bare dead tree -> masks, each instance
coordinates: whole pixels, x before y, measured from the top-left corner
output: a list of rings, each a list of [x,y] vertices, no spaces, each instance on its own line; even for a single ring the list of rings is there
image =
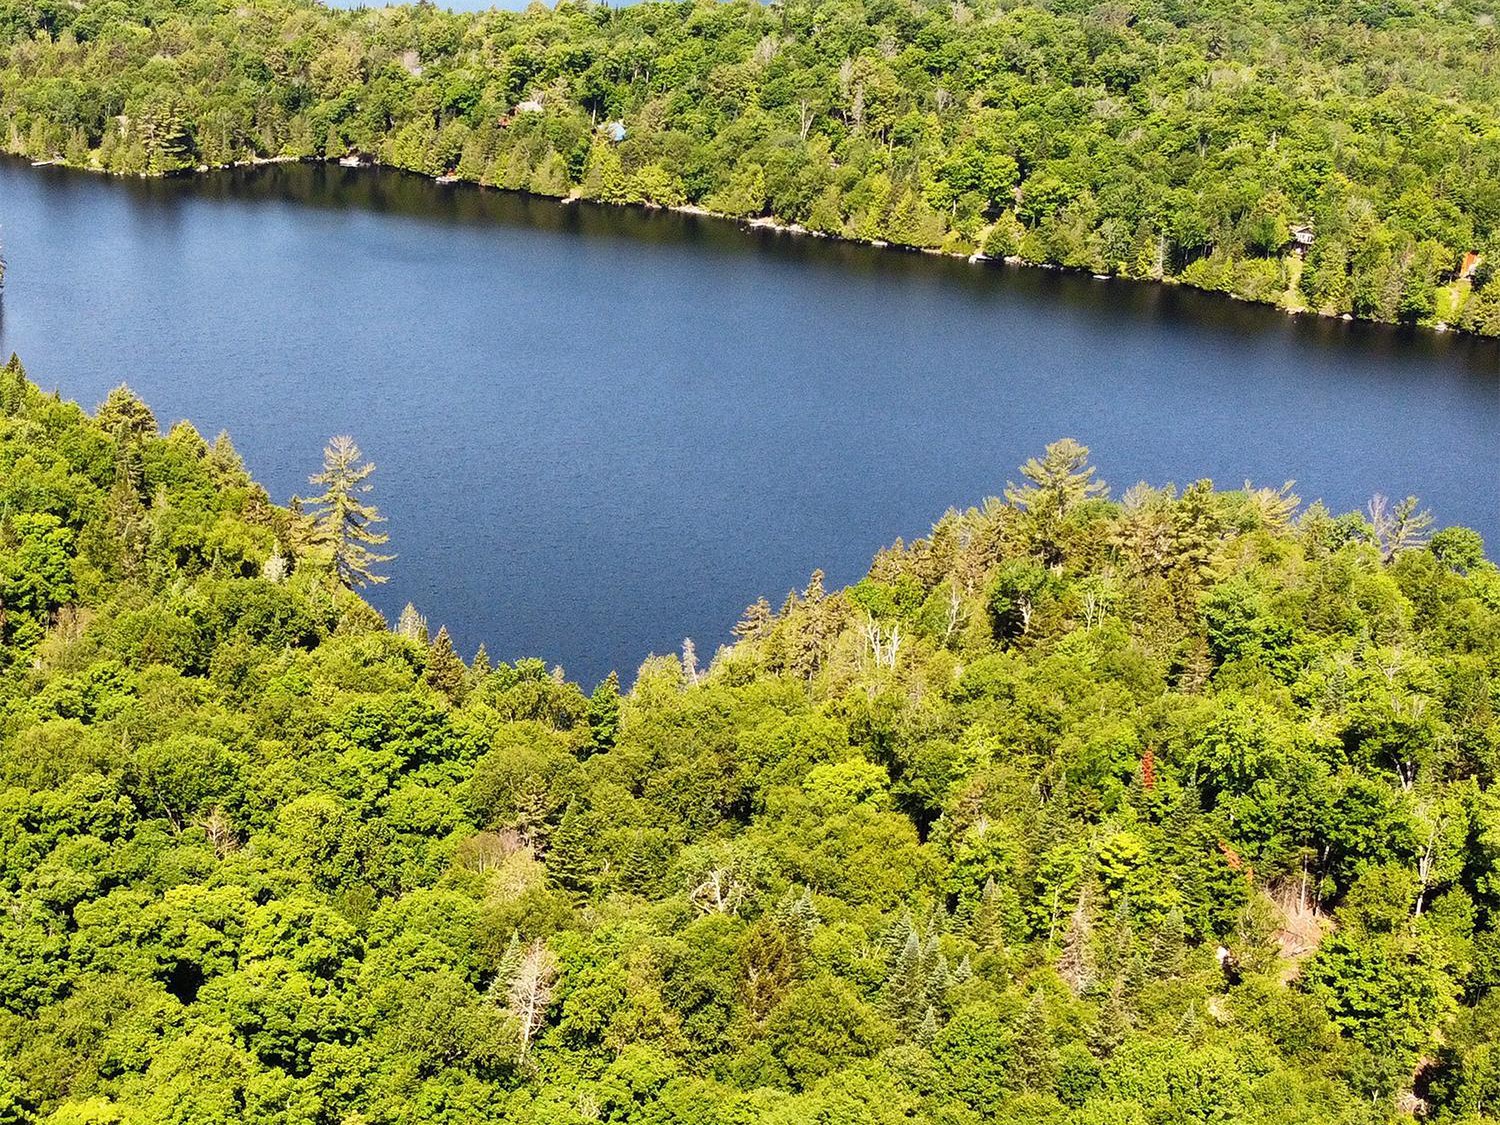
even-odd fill
[[[899,625],[893,625],[887,632],[870,616],[866,620],[863,630],[867,645],[877,667],[894,669],[901,638]]]
[[[1430,511],[1418,508],[1419,502],[1416,496],[1409,496],[1393,506],[1384,494],[1376,493],[1369,502],[1368,511],[1383,563],[1388,563],[1401,551],[1417,548],[1426,545],[1433,522]]]
[[[558,971],[556,958],[542,941],[535,941],[525,949],[508,981],[497,978],[495,985],[503,987],[503,1004],[507,1011],[517,1022],[520,1048],[519,1058],[524,1060],[537,1033],[543,1025],[547,1008],[550,1003]]]
[[[735,916],[749,889],[730,866],[716,866],[705,873],[703,877],[689,892],[689,898],[700,912],[707,914],[717,913]]]

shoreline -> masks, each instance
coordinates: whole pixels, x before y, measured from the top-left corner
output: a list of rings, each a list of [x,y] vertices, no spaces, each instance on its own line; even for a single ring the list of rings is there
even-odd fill
[[[351,165],[331,157],[278,155],[211,165],[201,164],[175,172],[159,173],[114,172],[103,168],[71,164],[62,159],[29,162],[33,168],[50,167],[114,178],[165,179],[184,178],[217,172],[284,164],[328,165],[352,170],[380,170],[417,176],[439,186],[476,188],[531,196],[565,206],[585,202],[596,205],[669,212],[730,222],[748,230],[769,231],[777,234],[824,239],[882,250],[933,255],[980,265],[995,262],[1008,266],[1087,275],[1097,281],[1184,287],[1213,296],[1272,309],[1294,318],[1311,315],[1325,320],[1376,325],[1392,329],[1415,330],[1480,341],[1500,339],[1443,322],[1427,323],[1388,321],[1303,307],[1290,307],[1277,302],[1255,299],[1228,291],[1197,286],[1178,277],[1132,277],[1119,273],[1099,273],[1090,268],[1031,261],[1019,255],[994,257],[977,250],[967,253],[935,247],[913,246],[814,230],[770,215],[746,217],[715,211],[697,204],[663,204],[645,201],[625,202],[590,198],[575,191],[563,196],[509,188],[451,174],[435,175],[374,160]],[[17,160],[26,160],[21,154],[8,153]]]

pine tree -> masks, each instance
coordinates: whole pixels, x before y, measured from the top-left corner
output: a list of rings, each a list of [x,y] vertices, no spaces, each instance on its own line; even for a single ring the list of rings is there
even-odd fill
[[[753,640],[764,634],[770,627],[774,618],[769,602],[763,596],[746,608],[739,623],[734,626],[732,631],[735,638]]]
[[[601,752],[613,749],[618,731],[621,699],[618,674],[613,671],[597,686],[590,697],[588,707],[588,720],[590,732],[590,752]]]
[[[26,401],[27,381],[25,371],[17,355],[13,352],[9,360],[0,371],[0,416],[14,417],[21,413]]]
[[[399,615],[395,630],[396,634],[410,641],[424,646],[429,643],[428,626],[426,620],[416,609],[412,603],[408,601]]]
[[[180,104],[174,96],[168,93],[156,93],[152,97],[140,115],[140,132],[146,155],[146,170],[155,173],[166,173],[178,171],[192,164],[196,148],[190,123]]]
[[[1065,438],[1048,445],[1041,459],[1031,458],[1021,468],[1021,473],[1031,483],[1020,486],[1010,483],[1005,490],[1005,498],[1011,503],[1026,509],[1034,515],[1052,520],[1060,520],[1085,500],[1107,494],[1107,486],[1101,481],[1093,480],[1096,470],[1087,463],[1089,449],[1073,439]]]
[[[126,578],[139,579],[144,572],[151,531],[147,510],[142,498],[145,488],[144,462],[138,443],[121,440],[116,447],[114,479],[106,504],[109,527],[114,541],[117,545],[120,571]]]
[[[96,420],[102,429],[113,436],[118,444],[158,436],[159,428],[155,416],[142,400],[126,385],[122,383],[109,391],[105,399],[96,412]]]
[[[1043,458],[1031,458],[1021,468],[1021,474],[1031,483],[1024,485],[1008,484],[1005,490],[1006,500],[1027,512],[1034,529],[1035,542],[1044,563],[1055,564],[1061,561],[1063,550],[1061,542],[1062,526],[1068,515],[1084,501],[1106,495],[1108,490],[1104,482],[1094,480],[1095,469],[1087,464],[1089,449],[1070,437],[1047,445]]]
[[[906,943],[895,959],[887,978],[885,992],[887,1010],[894,1021],[908,1033],[918,1024],[927,1005],[925,981],[922,966],[921,943],[914,929],[908,933]]]
[[[575,892],[586,891],[592,881],[589,860],[589,828],[576,798],[570,799],[557,829],[551,836],[544,859],[548,874],[562,887]]]
[[[1041,990],[1037,989],[1032,993],[1017,1030],[1016,1043],[1016,1074],[1023,1088],[1033,1091],[1041,1091],[1050,1088],[1053,1079],[1055,1064],[1052,1040],[1046,1016],[1045,999]]]
[[[443,625],[429,646],[425,681],[452,701],[457,702],[462,696],[468,670],[456,653],[447,630]]]
[[[1130,1014],[1125,1004],[1123,986],[1117,984],[1109,993],[1098,1013],[1089,1038],[1089,1046],[1097,1056],[1108,1058],[1120,1045],[1130,1030]]]
[[[324,450],[324,471],[309,478],[312,483],[324,486],[324,492],[313,500],[319,507],[317,527],[321,542],[332,550],[335,575],[347,587],[384,583],[388,578],[374,573],[373,567],[394,557],[375,553],[371,548],[386,543],[389,536],[372,530],[374,525],[383,521],[376,507],[360,498],[371,490],[368,478],[376,467],[372,462],[361,462],[362,454],[351,437],[340,435],[334,437]]]
[[[929,1005],[913,1035],[913,1039],[916,1044],[925,1048],[930,1048],[935,1041],[939,1030],[937,1016],[935,1008]]]
[[[1075,994],[1081,994],[1093,984],[1096,978],[1096,968],[1093,948],[1092,897],[1092,886],[1086,882],[1080,891],[1079,898],[1065,934],[1058,967],[1059,973]]]
[[[471,691],[481,686],[492,673],[493,667],[486,647],[482,642],[477,649],[469,668],[466,684],[466,688]]]

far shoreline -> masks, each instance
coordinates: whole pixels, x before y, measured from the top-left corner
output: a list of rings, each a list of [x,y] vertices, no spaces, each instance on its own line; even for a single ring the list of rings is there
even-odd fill
[[[1391,321],[1280,304],[1194,284],[1179,277],[1132,277],[1118,272],[1100,273],[1089,268],[1029,260],[1019,255],[989,256],[978,250],[967,254],[938,247],[917,246],[813,230],[797,223],[789,223],[773,215],[741,216],[715,211],[697,204],[664,204],[647,201],[618,201],[593,198],[576,191],[562,196],[487,183],[450,173],[438,175],[383,162],[373,157],[353,165],[335,157],[280,155],[210,165],[204,164],[165,173],[130,173],[68,163],[63,158],[36,162],[13,152],[8,157],[36,168],[56,168],[116,179],[165,180],[194,178],[211,173],[289,164],[339,167],[349,171],[376,170],[415,176],[440,187],[474,188],[550,201],[562,208],[580,203],[648,212],[667,212],[731,223],[746,231],[763,231],[795,237],[806,237],[900,253],[930,255],[981,266],[993,264],[1089,277],[1094,280],[1179,288],[1275,311],[1293,318],[1312,316],[1325,321],[1369,325],[1397,331],[1415,331],[1476,341],[1500,342],[1499,338],[1445,323]]]

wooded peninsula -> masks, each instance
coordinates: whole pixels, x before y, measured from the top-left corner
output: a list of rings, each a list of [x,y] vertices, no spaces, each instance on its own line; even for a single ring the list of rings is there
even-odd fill
[[[1391,1122],[1493,1123],[1500,1097],[1500,574],[1472,529],[1440,530],[1412,498],[1338,515],[1284,487],[1132,486],[1113,497],[1077,441],[1057,441],[982,508],[945,514],[928,537],[883,551],[857,585],[831,591],[817,572],[778,606],[757,602],[710,661],[686,646],[586,692],[540,660],[466,659],[411,606],[391,628],[358,592],[389,574],[373,468],[346,437],[309,464],[310,496],[281,507],[250,477],[227,435],[210,442],[185,422],[162,434],[148,406],[121,386],[92,415],[31,385],[14,359],[0,371],[0,1121],[10,1125],[590,1125],[1374,1125]]]
[[[1484,0],[1333,0],[1324,3],[1223,0],[1073,0],[1020,4],[990,0],[787,0],[779,3],[651,2],[618,9],[574,2],[516,12],[451,13],[429,5],[338,11],[307,0],[3,0],[0,4],[0,108],[7,150],[31,159],[124,174],[165,174],[263,159],[374,161],[397,168],[549,196],[700,209],[834,236],[1188,284],[1292,310],[1500,334],[1500,286],[1490,285],[1500,248],[1500,33]]]

